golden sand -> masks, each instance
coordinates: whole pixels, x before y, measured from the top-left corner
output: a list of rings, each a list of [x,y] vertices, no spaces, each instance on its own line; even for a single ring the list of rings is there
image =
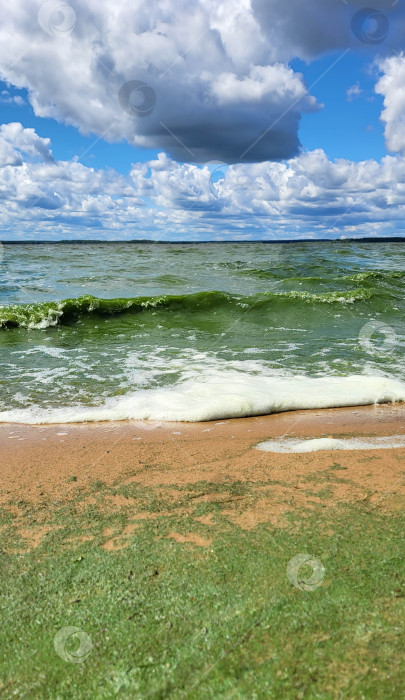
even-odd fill
[[[110,485],[137,483],[170,493],[170,487],[205,482],[220,484],[249,481],[255,498],[234,496],[229,518],[244,527],[253,527],[260,522],[279,522],[282,514],[304,504],[309,510],[321,502],[325,505],[363,500],[372,508],[403,508],[405,491],[405,449],[278,454],[257,451],[254,447],[258,442],[275,437],[326,437],[383,436],[405,434],[405,406],[402,404],[289,412],[274,415],[200,423],[164,423],[131,422],[32,426],[9,424],[0,426],[1,456],[1,502],[6,505],[19,499],[33,503],[51,498],[59,502],[73,497],[79,488],[85,492],[96,479]],[[133,518],[138,517],[135,499],[106,495],[105,507],[113,509],[124,507],[133,509]],[[220,500],[226,513],[225,494],[205,493],[203,488],[193,501]],[[271,503],[267,489],[261,485],[272,481]],[[322,490],[322,499],[316,494]]]

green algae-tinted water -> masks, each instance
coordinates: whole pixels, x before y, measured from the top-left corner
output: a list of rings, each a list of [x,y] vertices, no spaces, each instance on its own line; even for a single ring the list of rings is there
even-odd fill
[[[294,397],[294,381],[299,381],[299,395],[307,394],[307,407],[311,406],[312,384],[305,393],[303,378],[323,379],[321,393],[328,394],[328,378],[369,377],[367,392],[379,376],[396,382],[396,399],[404,389],[404,312],[405,244],[338,242],[293,244],[114,244],[4,245],[0,269],[0,358],[1,368],[0,401],[1,420],[49,420],[60,409],[70,409],[70,420],[80,420],[80,407],[104,407],[103,419],[126,417],[167,419],[187,417],[187,407],[193,404],[193,419],[199,419],[198,406],[206,406],[200,417],[216,417],[267,412],[258,408],[258,391],[269,395],[269,411],[296,407],[288,397]],[[329,390],[331,406],[337,385],[334,379]],[[355,398],[352,389],[347,403],[369,403]],[[280,389],[280,380],[288,380],[287,394]],[[384,400],[379,386],[375,400]],[[226,405],[242,407],[229,412]]]

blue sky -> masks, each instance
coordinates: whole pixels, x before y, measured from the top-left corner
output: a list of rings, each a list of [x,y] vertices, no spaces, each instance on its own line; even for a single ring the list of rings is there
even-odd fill
[[[295,69],[300,71],[304,74],[307,85],[313,85],[311,92],[324,107],[318,112],[310,115],[304,115],[300,127],[300,139],[304,148],[310,150],[322,147],[330,158],[345,158],[357,161],[371,158],[379,159],[387,153],[384,138],[384,126],[380,119],[384,99],[374,91],[375,80],[369,58],[352,51],[345,55],[341,52],[323,57],[307,65],[298,59],[292,63]],[[353,85],[358,85],[361,93],[348,99],[347,92]],[[319,79],[337,60],[337,62],[323,78]]]
[[[11,96],[19,96],[25,101],[22,105],[11,103],[0,103],[1,123],[16,122],[21,122],[24,127],[35,129],[40,136],[51,139],[53,152],[56,159],[61,160],[69,160],[77,156],[81,162],[90,167],[97,168],[111,167],[121,173],[125,174],[129,172],[131,165],[134,161],[147,161],[156,157],[158,149],[135,148],[126,142],[116,143],[110,143],[94,134],[87,136],[82,135],[77,128],[61,123],[54,119],[37,117],[29,101],[27,90],[19,90],[0,80],[0,94],[4,91]]]
[[[294,0],[286,8],[277,0],[223,0],[221,7],[210,0],[169,2],[152,8],[143,0],[133,8],[119,0],[112,17],[107,1],[61,4],[61,0],[47,0],[34,7],[23,0],[17,0],[0,32],[3,48],[0,57],[0,143],[2,187],[1,238],[163,238],[170,239],[324,237],[403,234],[404,206],[402,187],[405,109],[405,59],[402,51],[405,17],[401,7],[378,0],[376,9],[364,11],[359,1],[326,0],[322,8],[313,0],[305,6]]]

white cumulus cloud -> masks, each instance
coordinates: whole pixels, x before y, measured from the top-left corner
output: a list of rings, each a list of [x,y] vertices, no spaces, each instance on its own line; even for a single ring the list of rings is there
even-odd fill
[[[405,157],[388,155],[380,161],[370,160],[357,163],[345,159],[329,160],[322,149],[304,153],[285,163],[271,161],[227,166],[180,163],[163,153],[148,162],[134,164],[126,177],[110,169],[96,169],[85,166],[76,159],[65,161],[53,160],[50,140],[39,137],[33,129],[25,129],[17,122],[0,127],[0,236],[3,240],[72,238],[131,239],[143,238],[201,240],[207,239],[252,238],[338,237],[342,235],[405,234]]]
[[[384,108],[381,117],[385,125],[385,134],[388,150],[405,152],[405,54],[396,56],[392,56],[380,62],[380,69],[384,72],[376,86],[376,92],[384,96]]]

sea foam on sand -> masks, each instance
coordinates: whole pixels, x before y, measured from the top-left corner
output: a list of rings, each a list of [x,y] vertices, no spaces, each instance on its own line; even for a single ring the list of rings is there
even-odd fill
[[[32,424],[130,420],[185,421],[193,422],[271,414],[291,410],[356,406],[405,401],[405,383],[392,379],[379,376],[354,375],[347,377],[331,377],[309,378],[304,376],[280,377],[245,374],[236,371],[209,377],[205,382],[203,376],[168,388],[159,388],[143,390],[123,396],[108,399],[100,406],[91,407],[80,405],[49,409],[33,406],[0,412],[0,422],[12,422]]]
[[[255,447],[260,450],[269,452],[284,453],[306,453],[324,450],[361,450],[403,448],[405,447],[405,435],[392,436],[373,438],[338,439],[330,438],[319,438],[302,440],[298,439],[284,438],[258,443]]]

